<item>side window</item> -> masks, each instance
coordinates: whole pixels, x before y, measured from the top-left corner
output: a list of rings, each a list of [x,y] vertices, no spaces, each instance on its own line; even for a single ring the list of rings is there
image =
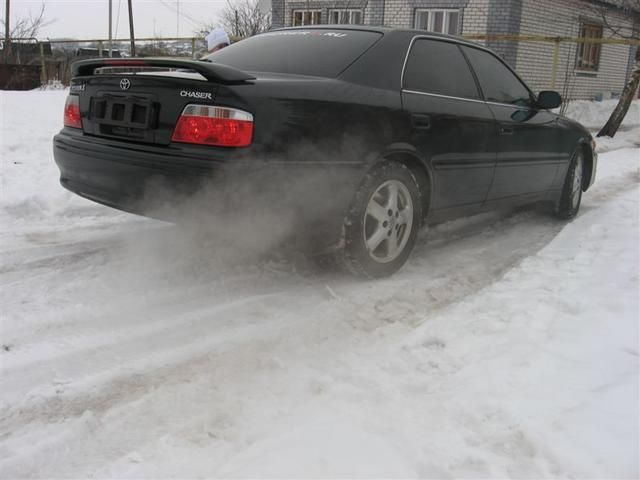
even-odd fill
[[[480,95],[468,64],[461,52],[457,44],[448,42],[423,39],[417,39],[412,46],[404,73],[403,89],[435,94],[473,99],[479,99]]]
[[[467,47],[462,47],[476,73],[486,101],[519,105],[526,106],[531,103],[531,96],[529,91],[521,81],[498,59],[494,55],[479,49]]]

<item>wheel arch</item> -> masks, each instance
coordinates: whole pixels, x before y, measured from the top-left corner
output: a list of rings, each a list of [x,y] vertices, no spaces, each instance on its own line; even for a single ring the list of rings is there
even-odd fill
[[[416,150],[408,146],[399,146],[389,148],[383,153],[382,158],[389,161],[395,161],[404,165],[408,168],[417,180],[423,196],[423,201],[422,210],[424,219],[428,215],[433,193],[433,174],[428,164]]]
[[[583,183],[583,191],[587,190],[591,184],[591,182],[594,172],[594,154],[590,140],[586,138],[581,138],[577,147],[582,149],[584,156]]]

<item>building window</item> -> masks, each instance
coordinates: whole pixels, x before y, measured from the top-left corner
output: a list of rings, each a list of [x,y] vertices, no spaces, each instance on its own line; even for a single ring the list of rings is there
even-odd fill
[[[581,25],[580,32],[580,37],[586,40],[578,45],[576,65],[576,69],[587,71],[598,71],[601,48],[601,44],[587,41],[590,39],[601,39],[603,36],[603,29],[602,25],[592,24],[585,24],[587,23]]]
[[[459,34],[459,26],[460,14],[459,10],[446,10],[424,9],[418,9],[415,13],[415,28],[434,32],[455,35]]]
[[[343,9],[339,10],[330,10],[329,15],[329,19],[331,24],[362,24],[362,11],[357,9]]]
[[[321,10],[294,10],[292,13],[292,25],[295,26],[313,25],[317,25],[321,23]]]

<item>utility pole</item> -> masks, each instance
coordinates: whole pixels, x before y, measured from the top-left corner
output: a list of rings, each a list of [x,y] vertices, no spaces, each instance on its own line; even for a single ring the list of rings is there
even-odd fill
[[[112,57],[113,44],[112,29],[112,0],[108,0],[109,12],[109,22],[108,33],[109,37],[108,44],[108,52],[109,57]]]
[[[4,49],[5,63],[9,63],[10,47],[10,0],[6,0],[5,23],[5,36]]]
[[[132,4],[132,0],[128,0],[129,23],[130,33],[130,37],[131,57],[135,57],[136,53],[135,52],[135,43],[134,26],[133,19]]]
[[[238,10],[236,9],[234,10],[235,14],[235,36],[238,37],[239,37],[239,33],[238,31],[239,27],[238,14]]]

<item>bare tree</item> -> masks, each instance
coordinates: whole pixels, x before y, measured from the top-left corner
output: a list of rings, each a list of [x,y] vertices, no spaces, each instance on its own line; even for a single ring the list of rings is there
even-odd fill
[[[632,101],[640,85],[640,49],[636,49],[635,60],[635,65],[631,75],[629,81],[625,86],[615,109],[606,123],[597,135],[598,137],[605,136],[614,137],[629,109]]]
[[[603,136],[614,137],[626,115],[633,99],[640,85],[640,48],[636,46],[635,59],[635,64],[629,79],[623,90],[617,105],[606,123],[596,136],[600,137]],[[640,36],[640,0],[620,0],[620,6],[623,12],[631,18],[633,23],[631,29],[627,26],[619,24],[611,15],[610,10],[603,6],[596,6],[592,9],[598,14],[602,21],[605,30],[615,37],[639,40]]]
[[[221,26],[229,35],[235,38],[242,38],[252,36],[268,30],[271,26],[271,20],[270,13],[266,13],[261,10],[258,0],[228,0],[219,18],[217,25]],[[211,22],[204,25],[200,33],[205,33],[215,28],[216,24]]]
[[[43,2],[40,9],[36,14],[30,13],[28,17],[18,18],[10,27],[10,39],[29,39],[36,38],[42,28],[52,23],[52,21],[45,18],[45,6]],[[6,20],[3,18],[1,21],[3,31]]]
[[[45,20],[45,6],[43,2],[37,14],[29,13],[29,17],[23,17],[18,19],[13,22],[9,21],[9,27],[8,38],[4,39],[3,49],[4,57],[3,61],[6,63],[15,62],[21,64],[21,50],[12,48],[12,44],[14,40],[31,40],[36,38],[42,28],[53,22]],[[6,18],[1,18],[0,23],[2,26],[2,30],[6,31]]]

